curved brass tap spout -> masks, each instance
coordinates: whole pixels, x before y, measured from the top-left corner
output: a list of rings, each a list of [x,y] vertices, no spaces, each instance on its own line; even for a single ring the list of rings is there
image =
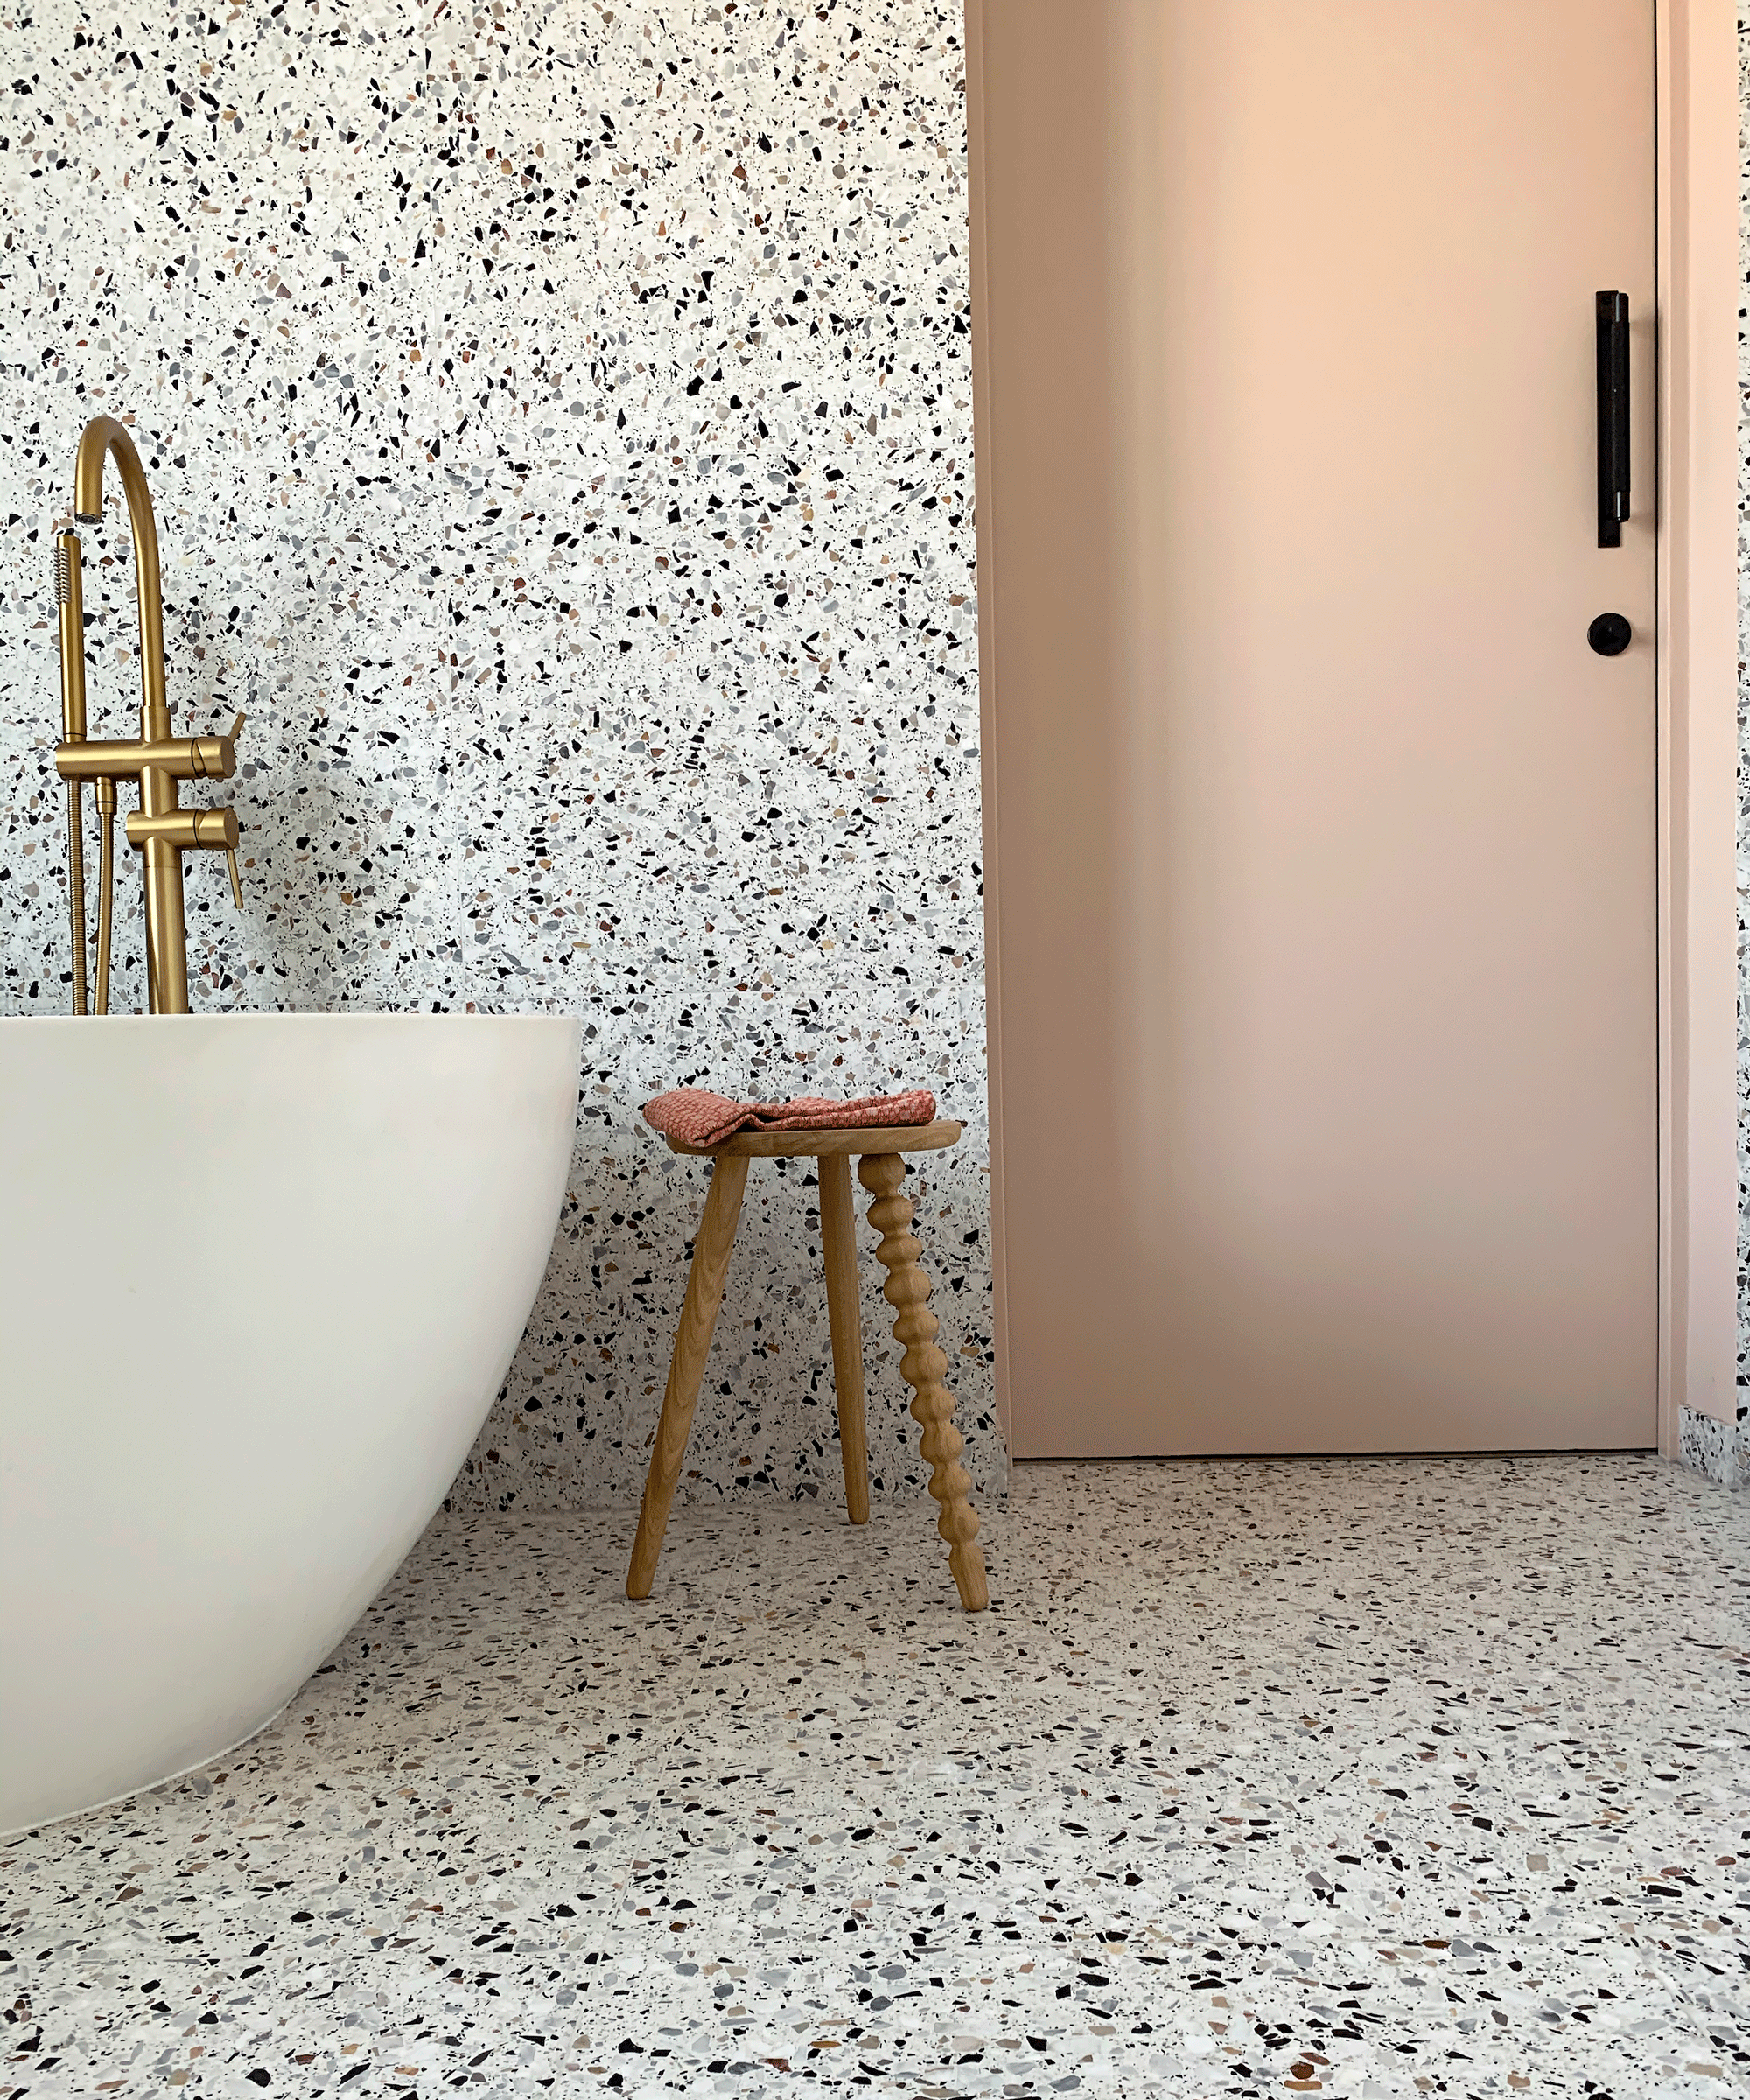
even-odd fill
[[[187,1013],[187,970],[181,852],[210,845],[228,850],[235,894],[235,817],[227,811],[222,823],[203,822],[209,813],[178,813],[177,780],[199,776],[229,778],[234,769],[234,740],[242,716],[226,737],[172,740],[165,691],[160,565],[154,514],[142,464],[127,429],[113,416],[92,418],[80,437],[75,463],[75,517],[86,525],[102,522],[105,464],[113,453],[121,476],[133,542],[140,626],[142,695],[139,740],[91,744],[86,738],[80,542],[71,530],[57,536],[56,590],[60,609],[64,735],[55,761],[69,791],[69,872],[74,918],[75,1012],[85,1011],[83,872],[78,798],[84,780],[95,780],[102,832],[104,895],[100,900],[99,1012],[107,1004],[109,845],[116,779],[132,777],[139,783],[140,809],[126,828],[144,854],[150,1005],[154,1013]]]
[[[155,517],[143,466],[129,431],[116,418],[102,415],[88,422],[79,441],[74,470],[74,512],[80,524],[101,524],[103,514],[103,480],[107,458],[113,452],[122,483],[134,549],[140,632],[142,684],[141,735],[147,741],[169,737],[169,720],[165,695],[160,564]]]

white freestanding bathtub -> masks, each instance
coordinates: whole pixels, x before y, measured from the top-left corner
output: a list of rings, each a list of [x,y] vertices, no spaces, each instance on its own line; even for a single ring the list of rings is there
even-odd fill
[[[127,1794],[219,1755],[270,1719],[391,1574],[439,1503],[494,1398],[546,1266],[573,1143],[578,1026],[562,1017],[267,1015],[0,1020],[0,1832],[31,1826]]]

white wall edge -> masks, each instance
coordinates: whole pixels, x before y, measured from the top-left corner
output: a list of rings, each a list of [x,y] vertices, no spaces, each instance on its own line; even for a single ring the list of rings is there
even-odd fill
[[[1736,517],[1739,102],[1736,15],[1732,0],[1655,0],[1658,83],[1659,489],[1658,871],[1661,1213],[1659,1449],[1676,1458],[1683,1406],[1730,1422],[1735,1414],[1738,1228],[1736,1058],[1738,975],[1735,889],[1738,630]]]

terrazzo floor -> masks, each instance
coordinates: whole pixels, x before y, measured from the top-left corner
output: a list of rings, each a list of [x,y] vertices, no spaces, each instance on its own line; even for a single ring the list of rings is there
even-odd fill
[[[218,1767],[4,1849],[5,2095],[537,2093],[1094,2095],[1718,2095],[1750,2082],[1750,1502],[1648,1458],[1566,1458],[1024,1466],[987,1528],[995,1606],[979,1620],[959,1614],[924,1503],[889,1503],[858,1533],[824,1508],[679,1512],[649,1605],[620,1595],[626,1513],[437,1521],[382,1598],[276,1724]]]

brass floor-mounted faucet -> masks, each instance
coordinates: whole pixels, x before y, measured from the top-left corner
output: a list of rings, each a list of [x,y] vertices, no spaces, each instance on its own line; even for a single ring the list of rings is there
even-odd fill
[[[81,434],[75,463],[75,519],[83,525],[102,523],[105,462],[113,452],[126,496],[136,564],[142,679],[141,731],[138,741],[87,741],[80,541],[71,529],[57,536],[55,556],[64,736],[54,754],[58,774],[66,783],[74,1012],[88,1012],[81,794],[85,781],[94,781],[101,838],[95,1012],[108,1012],[114,824],[118,780],[131,779],[138,785],[139,809],[126,818],[126,836],[144,856],[150,1011],[156,1014],[189,1012],[181,855],[197,848],[226,851],[234,902],[242,905],[235,855],[240,831],[232,808],[185,810],[178,805],[178,780],[198,777],[228,779],[235,772],[235,739],[246,718],[241,712],[225,735],[172,739],[165,694],[160,568],[154,514],[139,456],[122,423],[105,415],[93,419]]]

